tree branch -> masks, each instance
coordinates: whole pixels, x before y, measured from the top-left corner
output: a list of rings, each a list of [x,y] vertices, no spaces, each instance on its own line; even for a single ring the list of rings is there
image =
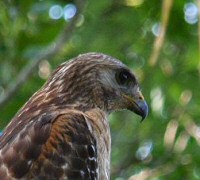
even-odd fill
[[[69,40],[73,33],[75,29],[76,25],[77,22],[81,13],[82,13],[86,3],[86,0],[80,0],[76,2],[77,9],[77,13],[68,25],[66,25],[64,29],[50,45],[43,50],[38,54],[29,60],[29,62],[20,72],[15,80],[8,85],[8,87],[3,96],[0,97],[0,108],[1,108],[14,96],[16,91],[25,83],[35,70],[40,62],[45,59],[52,59]]]
[[[164,40],[166,32],[169,19],[170,13],[171,7],[172,9],[173,0],[163,0],[162,9],[161,26],[159,34],[156,39],[155,39],[153,48],[152,53],[150,57],[150,58],[149,62],[150,66],[154,66],[156,63],[158,59],[161,49],[163,45]]]

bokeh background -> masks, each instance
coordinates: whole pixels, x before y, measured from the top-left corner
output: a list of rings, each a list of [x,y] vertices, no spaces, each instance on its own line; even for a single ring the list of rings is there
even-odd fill
[[[96,51],[111,55],[121,60],[133,70],[139,79],[143,93],[149,106],[149,115],[145,121],[141,123],[138,116],[128,111],[116,112],[110,116],[110,121],[112,136],[112,150],[111,179],[116,180],[141,180],[145,179],[162,180],[169,179],[176,180],[181,179],[193,180],[200,179],[200,69],[199,46],[200,40],[199,33],[200,29],[199,14],[199,0],[150,0],[102,0],[98,1],[88,0],[67,1],[61,0],[22,0],[18,1],[10,0],[0,0],[0,11],[0,129],[2,130],[20,108],[34,92],[38,90],[46,80],[51,72],[61,63],[81,53]]]

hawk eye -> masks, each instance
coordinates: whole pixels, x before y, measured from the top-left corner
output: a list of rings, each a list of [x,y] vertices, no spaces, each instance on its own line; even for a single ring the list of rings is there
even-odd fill
[[[133,78],[131,74],[129,74],[131,73],[125,70],[123,70],[121,71],[116,73],[116,79],[118,84],[121,85],[129,85],[132,81],[133,83]]]

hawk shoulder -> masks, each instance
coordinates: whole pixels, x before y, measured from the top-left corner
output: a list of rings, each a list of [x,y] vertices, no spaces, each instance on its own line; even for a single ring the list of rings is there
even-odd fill
[[[57,115],[53,114],[44,113],[39,116],[32,118],[28,124],[21,123],[19,127],[20,118],[17,123],[12,123],[11,126],[14,126],[9,130],[5,130],[4,134],[1,136],[0,147],[0,179],[15,178],[20,178],[26,175],[32,165],[39,156],[40,155],[43,144],[45,144],[50,135],[51,130],[52,126],[52,122],[55,120]]]
[[[98,131],[105,125],[101,125],[98,123],[98,116],[93,113],[84,114],[82,112],[70,110],[71,111],[56,113],[52,115],[43,114],[38,120],[34,119],[31,124],[21,129],[17,136],[12,137],[12,134],[5,136],[8,141],[1,150],[0,163],[0,178],[5,179],[9,177],[14,178],[18,178],[27,177],[28,179],[41,178],[59,178],[66,177],[69,179],[97,179],[98,175],[97,154],[97,138],[93,134],[93,130]]]
[[[49,138],[43,146],[42,150],[38,158],[31,168],[29,177],[34,177],[39,175],[39,177],[44,178],[50,177],[53,178],[59,178],[66,177],[69,179],[97,179],[97,154],[96,139],[92,134],[86,118],[82,113],[78,113],[72,111],[61,115],[53,122]]]

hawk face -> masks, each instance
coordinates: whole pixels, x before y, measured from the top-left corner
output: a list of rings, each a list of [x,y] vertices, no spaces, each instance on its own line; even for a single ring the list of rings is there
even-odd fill
[[[124,65],[116,63],[115,66],[109,66],[99,72],[101,85],[104,92],[104,99],[107,99],[107,106],[108,111],[112,111],[122,109],[126,109],[130,110],[134,112],[142,117],[142,119],[145,119],[148,113],[148,107],[146,102],[139,88],[138,82],[134,74]]]

